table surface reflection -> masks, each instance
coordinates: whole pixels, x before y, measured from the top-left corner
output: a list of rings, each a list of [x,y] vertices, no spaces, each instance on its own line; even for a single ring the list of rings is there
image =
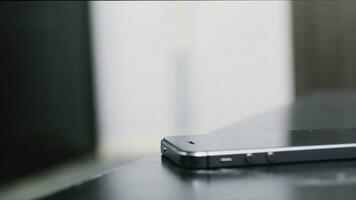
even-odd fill
[[[63,199],[83,199],[92,200],[96,199],[105,200],[128,199],[284,199],[344,199],[356,197],[356,161],[343,161],[286,165],[265,166],[244,168],[230,168],[210,170],[186,170],[177,167],[159,155],[155,155],[121,167],[106,175],[71,188],[56,194],[47,198],[52,200]]]
[[[274,199],[356,199],[356,160],[306,163],[237,168],[230,168],[206,170],[188,170],[179,168],[164,158],[157,154],[120,167],[111,172],[47,197],[46,200],[82,199],[91,200],[96,199],[105,200],[128,199]],[[213,132],[215,134],[249,130],[254,129],[302,129],[356,127],[356,93],[320,93],[299,100],[291,105],[262,115],[242,123],[234,124]]]

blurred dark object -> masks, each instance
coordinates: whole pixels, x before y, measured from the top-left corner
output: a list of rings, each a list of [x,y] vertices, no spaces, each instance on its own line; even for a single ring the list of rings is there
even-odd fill
[[[1,182],[9,179],[59,162],[73,157],[95,151],[96,139],[94,116],[92,82],[92,75],[90,49],[90,39],[88,21],[88,6],[86,2],[8,2],[0,5],[0,45],[1,81],[0,85],[1,95],[0,160],[0,178]]]
[[[318,90],[352,90],[356,89],[356,59],[355,55],[356,49],[356,1],[294,1],[293,5],[294,41],[295,59],[295,77],[296,95],[298,96],[311,93]]]

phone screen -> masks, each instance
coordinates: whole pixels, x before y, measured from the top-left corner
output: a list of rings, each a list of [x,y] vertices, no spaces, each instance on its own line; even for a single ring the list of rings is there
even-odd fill
[[[227,150],[252,149],[273,148],[284,147],[303,146],[320,145],[343,144],[356,143],[356,128],[347,128],[343,129],[317,129],[295,130],[256,130],[252,131],[223,134],[216,134],[196,135],[173,138],[171,142],[181,149],[191,151],[210,151]]]

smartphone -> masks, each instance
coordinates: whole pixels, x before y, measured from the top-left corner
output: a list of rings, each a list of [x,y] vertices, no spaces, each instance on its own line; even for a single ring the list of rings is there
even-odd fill
[[[289,163],[317,161],[344,159],[351,159],[356,158],[356,128],[344,128],[340,129],[317,129],[295,130],[252,130],[247,132],[235,133],[220,133],[200,135],[188,135],[170,136],[166,137],[161,140],[161,151],[162,155],[172,161],[180,167],[196,169],[259,165]]]

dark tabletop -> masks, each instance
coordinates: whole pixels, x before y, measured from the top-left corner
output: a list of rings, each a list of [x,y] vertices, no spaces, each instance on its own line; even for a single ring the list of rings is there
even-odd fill
[[[187,170],[179,168],[157,154],[120,167],[111,172],[45,198],[49,200],[60,200],[83,199],[87,200],[146,199],[284,199],[356,199],[356,160],[306,163],[237,168],[231,168],[208,170]],[[254,129],[294,129],[356,127],[356,93],[320,93],[299,100],[289,106],[263,114],[245,122],[234,124],[213,132],[211,134],[223,134],[227,132],[239,132]]]

